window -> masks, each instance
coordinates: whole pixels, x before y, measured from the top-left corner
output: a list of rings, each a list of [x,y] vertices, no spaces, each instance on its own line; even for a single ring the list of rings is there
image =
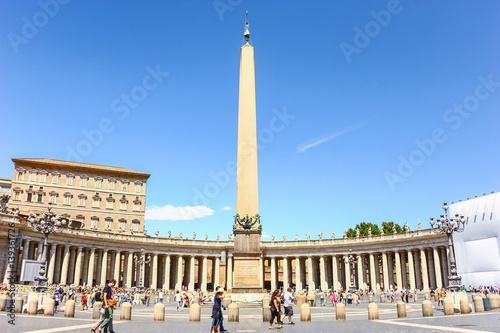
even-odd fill
[[[66,205],[71,205],[71,200],[73,196],[71,193],[67,192],[64,195],[64,199],[63,204]]]
[[[109,197],[106,198],[106,208],[109,209],[113,209],[114,207],[114,203],[115,199],[112,196],[112,194],[109,194]]]
[[[484,221],[485,215],[485,213],[483,211],[482,221]]]
[[[29,179],[30,182],[35,182],[36,180],[36,173],[34,172],[30,172]]]
[[[18,171],[17,176],[17,180],[21,181],[23,180],[24,172],[25,171]]]
[[[135,218],[132,222],[132,230],[134,231],[138,231],[139,229],[139,227],[140,221],[136,219]]]
[[[141,205],[141,200],[140,202],[139,197],[136,196],[135,200],[133,202],[134,206],[133,204],[133,210],[136,211],[140,211]]]
[[[68,174],[67,177],[66,185],[68,186],[72,186],[73,184],[74,175],[70,174]]]
[[[142,185],[140,182],[136,182],[135,185],[135,192],[137,193],[141,193],[141,189]]]
[[[76,216],[76,220],[80,222],[81,222],[81,226],[79,227],[83,228],[85,224],[85,217],[82,215],[80,214]]]
[[[33,193],[32,192],[28,192],[30,193],[27,193],[27,201],[30,202],[31,202],[33,197]]]
[[[92,217],[91,218],[91,229],[96,230],[97,230],[99,219],[98,217],[94,216]]]
[[[54,191],[50,191],[52,192],[49,192],[49,203],[54,204],[56,203],[58,194]]]
[[[127,208],[128,201],[125,196],[124,194],[120,200],[120,209],[122,210],[126,210]]]
[[[14,196],[13,200],[20,200],[20,198],[21,192],[14,192]]]
[[[102,181],[102,179],[96,179],[95,182],[95,188],[97,189],[101,189]]]
[[[93,203],[92,207],[95,208],[100,208],[100,205],[101,199],[99,195],[99,193],[97,193],[91,198],[93,199]]]
[[[474,218],[474,223],[476,223],[476,219],[477,215],[475,215]]]
[[[52,177],[52,184],[58,184],[59,180],[59,174],[53,174]]]
[[[47,174],[43,173],[40,175],[40,183],[45,183],[46,181],[46,175]]]
[[[115,189],[115,182],[117,182],[113,179],[109,179],[108,182],[108,189],[113,190]]]
[[[85,206],[86,204],[86,202],[87,196],[83,194],[80,194],[78,197],[78,206]]]
[[[108,216],[105,220],[105,230],[111,230],[111,224],[112,226],[113,219],[109,217]]]
[[[37,202],[41,203],[42,201],[43,203],[43,194],[37,194]]]
[[[122,219],[119,220],[119,232],[121,232],[125,231],[126,225],[126,220],[122,218]]]
[[[86,188],[87,186],[87,178],[82,178],[81,181],[81,186],[82,188]]]

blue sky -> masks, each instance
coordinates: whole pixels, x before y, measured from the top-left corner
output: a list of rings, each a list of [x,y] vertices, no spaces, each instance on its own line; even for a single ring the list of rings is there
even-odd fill
[[[118,166],[149,173],[146,206],[162,208],[150,211],[145,224],[150,233],[157,228],[164,237],[168,230],[190,236],[193,230],[214,240],[218,231],[224,240],[231,229],[235,212],[236,180],[230,169],[236,158],[239,58],[246,10],[249,14],[251,35],[256,57],[256,89],[259,142],[259,203],[265,237],[282,234],[317,237],[320,231],[329,236],[334,229],[339,237],[344,229],[362,222],[394,221],[415,228],[419,219],[427,227],[429,218],[441,214],[441,204],[499,190],[500,157],[498,153],[500,92],[499,1],[138,1],[41,1],[2,1],[0,16],[0,103],[2,123],[0,134],[0,176],[11,177],[13,173],[11,158],[40,157]]]

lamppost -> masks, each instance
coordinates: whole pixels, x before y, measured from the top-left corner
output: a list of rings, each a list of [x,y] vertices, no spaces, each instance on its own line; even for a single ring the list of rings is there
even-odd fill
[[[48,212],[42,214],[42,217],[38,214],[34,215],[32,211],[27,221],[28,225],[34,232],[40,232],[44,234],[44,244],[42,254],[42,262],[39,269],[39,275],[34,278],[35,282],[33,289],[37,292],[46,292],[48,288],[48,280],[46,276],[47,257],[48,235],[51,233],[60,233],[66,227],[67,223],[66,218],[59,218],[56,214],[51,212],[52,206],[49,204],[47,208]]]
[[[449,284],[448,289],[451,291],[456,292],[460,290],[461,284],[461,277],[457,273],[456,262],[454,253],[453,236],[454,232],[464,232],[465,221],[464,216],[459,216],[458,212],[455,214],[455,218],[448,218],[448,206],[446,202],[442,205],[446,215],[441,215],[436,224],[434,218],[430,218],[430,224],[433,231],[448,235],[448,241],[449,258],[450,266],[450,275],[448,276]]]
[[[353,294],[356,290],[354,282],[354,272],[353,265],[355,261],[356,260],[354,255],[352,255],[352,249],[349,249],[349,253],[346,255],[344,255],[344,261],[346,264],[349,263],[350,275],[350,284],[349,291]]]
[[[142,293],[144,289],[143,282],[143,269],[144,265],[150,262],[151,257],[148,253],[146,261],[146,257],[144,248],[141,248],[141,254],[139,258],[135,253],[134,256],[134,260],[139,266],[139,286],[138,288],[140,293]]]

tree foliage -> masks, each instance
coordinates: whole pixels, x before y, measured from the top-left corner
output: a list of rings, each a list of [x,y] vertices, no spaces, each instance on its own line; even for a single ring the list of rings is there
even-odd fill
[[[396,228],[396,232],[399,233],[403,232],[403,228],[398,224],[396,224],[393,222],[382,222],[382,227],[384,231],[384,234],[394,234],[393,228],[394,224]]]
[[[368,231],[371,226],[371,234],[374,235],[380,235],[380,230],[378,226],[378,225],[372,223],[362,222],[358,224],[357,224],[355,228],[350,228],[347,232],[347,236],[350,237],[355,237],[357,236],[356,231],[357,228],[359,228],[361,237],[366,236],[368,236]]]

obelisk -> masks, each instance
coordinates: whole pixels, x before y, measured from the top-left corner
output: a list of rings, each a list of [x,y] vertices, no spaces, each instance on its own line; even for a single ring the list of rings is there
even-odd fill
[[[256,113],[254,49],[250,44],[250,35],[247,13],[244,36],[246,41],[240,51],[240,75],[239,86],[238,131],[237,174],[237,189],[236,214],[233,227],[234,239],[234,285],[231,292],[236,293],[263,292],[259,276],[260,242],[261,228],[258,204],[258,181]]]

